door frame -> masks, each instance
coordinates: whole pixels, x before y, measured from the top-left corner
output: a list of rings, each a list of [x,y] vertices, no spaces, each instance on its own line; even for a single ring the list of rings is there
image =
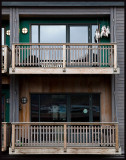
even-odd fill
[[[71,99],[71,96],[74,95],[79,95],[77,94],[82,95],[89,95],[89,113],[90,111],[89,116],[89,122],[93,122],[93,114],[92,110],[93,112],[92,99],[92,95],[97,94],[99,94],[100,97],[99,102],[100,100],[99,104],[100,102],[99,110],[100,114],[99,115],[100,117],[99,118],[101,123],[101,93],[97,92],[99,93],[64,93],[58,92],[60,93],[30,93],[30,122],[31,120],[31,95],[34,95],[32,94],[40,96],[41,95],[64,95],[68,96],[66,97],[67,99],[66,108],[67,106],[66,111],[66,122],[71,122],[71,104],[70,106],[71,102],[70,103]],[[40,121],[40,99],[39,101],[39,123]],[[90,99],[91,97],[91,101]]]

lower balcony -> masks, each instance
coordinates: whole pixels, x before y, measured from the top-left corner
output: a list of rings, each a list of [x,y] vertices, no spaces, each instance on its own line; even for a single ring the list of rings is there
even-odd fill
[[[113,43],[102,43],[97,44],[93,43],[81,44],[72,43],[68,44],[60,44],[62,43],[54,44],[36,44],[38,43],[32,44],[27,43],[23,44],[19,43],[20,44],[13,44],[12,49],[12,65],[9,70],[10,75],[11,74],[119,74],[120,70],[117,64],[117,45]]]
[[[98,122],[94,123],[84,122],[50,122],[25,122],[21,123],[15,122],[16,123],[12,123],[12,141],[11,146],[9,149],[9,154],[121,154],[121,148],[119,147],[118,138],[118,123],[110,122]]]

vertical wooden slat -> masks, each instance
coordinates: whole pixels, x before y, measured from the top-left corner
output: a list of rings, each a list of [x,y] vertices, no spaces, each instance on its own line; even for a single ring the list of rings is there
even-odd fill
[[[87,143],[87,125],[86,127],[86,145]]]
[[[38,139],[39,131],[38,133],[39,129],[38,127],[39,127],[37,124],[37,146],[38,144]]]
[[[83,143],[85,143],[84,136],[85,138],[84,133],[84,125],[83,128]]]
[[[108,125],[107,127],[107,147],[109,144],[109,138],[108,135],[109,137],[108,132]]]
[[[94,135],[93,130],[93,125],[92,127],[92,145],[94,143],[93,138],[93,133]]]
[[[101,46],[99,46],[100,48],[100,54],[99,52],[100,60],[100,68],[101,66]]]
[[[98,127],[98,145],[99,143],[99,125]]]
[[[24,50],[23,47],[23,45],[21,49],[22,49],[22,67],[24,63],[23,62],[23,55],[24,57],[23,50]]]
[[[73,126],[71,126],[71,143],[73,143]]]
[[[49,127],[49,145],[50,143],[50,125]]]
[[[48,135],[47,130],[47,125],[46,128],[46,142],[47,144],[47,139]]]
[[[20,45],[19,48],[19,67],[20,65],[20,55],[21,57],[20,52]]]
[[[62,142],[62,125],[61,127],[61,144]]]
[[[33,56],[32,54],[33,58],[32,57],[33,62],[32,63],[34,67],[34,47],[34,45],[32,50],[33,52]]]
[[[30,46],[30,67],[31,65],[31,59],[32,53],[31,52],[32,52],[31,48],[31,44]]]
[[[26,146],[27,134],[27,126],[25,126],[25,146]]]
[[[30,143],[30,128],[28,124],[28,147]]]
[[[41,130],[41,124],[40,127],[40,147],[41,145],[41,133],[42,135]]]
[[[34,147],[35,145],[35,125],[34,127]]]
[[[103,47],[103,67],[104,65],[104,45]]]
[[[24,146],[24,126],[22,126],[22,146]]]
[[[32,145],[32,125],[31,127],[31,147]]]
[[[96,142],[96,125],[95,127],[95,144]]]
[[[115,133],[114,135],[115,131],[115,126],[113,126],[113,147],[115,142],[114,139],[114,137]]]
[[[111,125],[110,127],[110,147],[111,145]]]
[[[66,152],[66,146],[67,148],[66,144],[67,145],[66,132],[66,124],[64,124],[64,152]]]
[[[59,143],[59,125],[58,127],[58,145]]]
[[[56,142],[56,125],[55,127],[55,144]]]
[[[21,126],[19,126],[19,146],[21,146]]]
[[[101,126],[101,147],[102,145],[102,124]]]
[[[44,125],[43,127],[43,145],[44,143]]]
[[[74,143],[76,143],[76,127],[74,125]]]

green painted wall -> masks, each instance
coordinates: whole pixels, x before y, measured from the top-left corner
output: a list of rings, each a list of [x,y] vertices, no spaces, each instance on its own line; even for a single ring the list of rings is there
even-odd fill
[[[64,18],[56,19],[57,18],[53,19],[44,19],[40,18],[42,19],[38,18],[40,19],[34,18],[35,19],[31,18],[32,19],[28,18],[24,18],[26,19],[20,19],[20,24],[19,24],[20,26],[19,41],[23,43],[24,42],[30,42],[30,25],[33,24],[59,24],[59,23],[62,24],[71,24],[69,23],[73,24],[71,23],[82,24],[100,24],[100,28],[103,26],[101,25],[105,25],[110,26],[109,18],[97,18],[99,19],[95,18],[75,19],[76,18],[72,19],[62,19]],[[104,38],[104,37],[100,39],[100,42],[110,42],[110,37],[106,38]],[[22,27],[23,29],[25,26],[28,30],[28,33],[26,34],[22,34],[21,29],[22,31]]]
[[[9,88],[8,89],[6,88],[7,89],[2,89],[2,95],[6,96],[5,97],[5,101],[6,105],[5,103],[5,122],[9,122],[9,114],[10,110],[9,103],[6,103],[6,101],[9,97],[10,99],[10,95]]]
[[[6,31],[9,30],[10,30],[9,21],[2,21],[2,27],[6,28],[5,29],[5,44],[9,46],[10,48],[10,36],[6,35]]]
[[[74,19],[76,18],[72,19],[62,19],[64,18],[56,19],[57,18],[53,19],[48,19],[40,18],[42,19],[38,18],[40,19],[35,18],[33,19],[34,18],[29,19],[31,18],[20,19],[20,23],[19,25],[20,27],[19,32],[20,30],[19,37],[19,42],[25,43],[29,43],[30,41],[31,34],[30,31],[30,25],[33,24],[79,24],[77,25],[82,24],[99,24],[100,26],[100,32],[103,25],[105,25],[110,27],[110,20],[107,16],[106,18],[92,18]],[[108,37],[104,37],[100,38],[100,43],[107,42],[105,43],[110,42],[110,36]],[[28,29],[28,33],[26,34],[22,34],[22,28],[24,28],[24,27]],[[102,54],[103,52],[101,51],[101,62],[103,62],[103,54]],[[106,55],[104,58],[104,62],[106,62]],[[24,58],[24,53],[23,56],[23,61],[25,57]],[[107,57],[107,62],[108,60],[108,56]],[[105,65],[103,66],[105,67],[107,66]],[[27,52],[26,55],[27,57]],[[106,54],[108,55],[108,53]],[[104,65],[100,65],[102,66]],[[21,58],[22,60],[22,57]]]

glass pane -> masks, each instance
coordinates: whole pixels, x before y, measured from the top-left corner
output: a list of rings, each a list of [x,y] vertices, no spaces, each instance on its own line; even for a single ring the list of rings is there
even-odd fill
[[[98,94],[93,94],[92,97],[92,104],[93,118],[93,122],[100,122],[100,95]]]
[[[34,43],[38,43],[38,25],[32,25],[31,28],[31,42]]]
[[[41,25],[40,28],[40,43],[66,43],[66,26],[64,25]]]
[[[5,45],[4,40],[5,42],[4,38],[5,34],[5,30],[6,29],[2,28],[2,45]]]
[[[71,122],[89,122],[89,95],[72,95],[71,98]]]
[[[39,95],[31,95],[31,122],[39,122]]]
[[[70,43],[88,43],[88,26],[71,26],[70,29]]]
[[[66,96],[64,95],[41,95],[40,104],[40,121],[43,122],[62,122],[66,121]]]
[[[97,43],[94,38],[95,36],[95,32],[97,28],[98,30],[98,25],[92,25],[92,43]]]

